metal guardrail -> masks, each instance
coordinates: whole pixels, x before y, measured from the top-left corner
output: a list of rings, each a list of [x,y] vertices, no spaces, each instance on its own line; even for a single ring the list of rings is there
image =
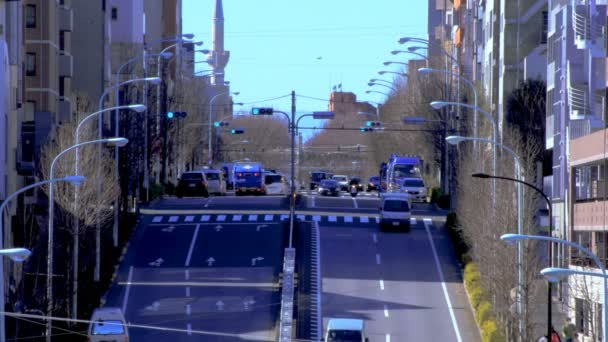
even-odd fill
[[[293,334],[293,320],[294,298],[294,289],[295,281],[294,277],[295,265],[295,248],[285,248],[283,268],[283,280],[281,298],[280,325],[279,326],[279,335],[278,342],[291,342]]]

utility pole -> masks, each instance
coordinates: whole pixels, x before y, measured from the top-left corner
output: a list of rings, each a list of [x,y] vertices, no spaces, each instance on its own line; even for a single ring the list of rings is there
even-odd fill
[[[295,143],[296,103],[295,91],[291,91],[291,98],[292,102],[290,127],[291,141],[291,179],[290,214],[290,227],[289,244],[289,248],[292,248],[293,236],[294,221],[295,215],[295,198],[296,194],[295,181]]]

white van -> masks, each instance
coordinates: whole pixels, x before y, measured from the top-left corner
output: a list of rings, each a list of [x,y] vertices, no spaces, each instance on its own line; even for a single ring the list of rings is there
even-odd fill
[[[287,182],[284,176],[280,174],[268,173],[264,175],[265,180],[266,192],[267,195],[289,195],[289,187]]]
[[[369,341],[365,334],[365,330],[364,321],[360,319],[332,318],[330,318],[327,327],[324,342],[369,342]]]
[[[383,230],[389,228],[403,230],[409,233],[410,227],[411,212],[410,203],[410,196],[406,193],[384,193],[381,198],[380,215],[380,229]]]
[[[203,171],[205,174],[208,185],[208,193],[221,196],[226,195],[226,183],[224,180],[222,171],[213,169],[204,169]]]
[[[411,201],[419,201],[425,203],[427,202],[427,189],[424,182],[422,178],[405,178],[400,191],[408,193],[411,197]]]
[[[87,342],[129,342],[129,336],[125,318],[120,308],[114,307],[104,307],[95,309],[92,316],[88,331]]]

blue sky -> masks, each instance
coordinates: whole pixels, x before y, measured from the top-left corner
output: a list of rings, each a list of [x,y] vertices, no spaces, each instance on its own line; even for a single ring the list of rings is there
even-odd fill
[[[427,0],[308,0],[304,1],[284,0],[224,0],[225,28],[225,48],[232,53],[226,71],[226,80],[231,82],[232,90],[241,92],[234,102],[251,102],[274,98],[288,94],[294,89],[297,94],[328,100],[333,85],[341,83],[344,91],[354,92],[360,101],[373,101],[382,102],[382,94],[365,94],[369,78],[389,78],[376,74],[381,70],[394,70],[381,64],[386,60],[405,61],[408,55],[390,56],[390,51],[400,47],[396,40],[404,36],[426,37],[427,17]],[[183,32],[196,33],[196,39],[205,41],[203,48],[211,49],[211,31],[214,0],[183,0]],[[297,98],[297,112],[302,113],[327,109],[328,102]],[[269,106],[289,112],[291,107],[288,99],[262,102],[255,106]],[[200,70],[209,69],[199,62]],[[197,54],[197,60],[203,60],[202,54]]]

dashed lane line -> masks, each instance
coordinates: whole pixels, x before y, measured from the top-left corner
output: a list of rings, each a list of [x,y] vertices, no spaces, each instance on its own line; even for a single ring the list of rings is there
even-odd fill
[[[122,312],[126,314],[127,310],[126,312],[128,302],[128,298],[130,293],[130,287],[132,282],[133,272],[133,266],[130,266],[128,276],[125,293],[123,300],[122,308]]]
[[[352,197],[353,204],[355,209],[358,209],[358,205],[357,201],[355,197]]]
[[[385,285],[383,280],[381,278],[379,282],[380,288],[382,290],[386,289],[385,288]]]
[[[374,243],[378,243],[377,235],[378,234],[374,233],[373,232],[372,237]]]
[[[381,258],[380,254],[376,254],[376,262],[379,266],[381,263]]]
[[[387,305],[384,305],[384,315],[387,319],[389,317],[389,313]]]

